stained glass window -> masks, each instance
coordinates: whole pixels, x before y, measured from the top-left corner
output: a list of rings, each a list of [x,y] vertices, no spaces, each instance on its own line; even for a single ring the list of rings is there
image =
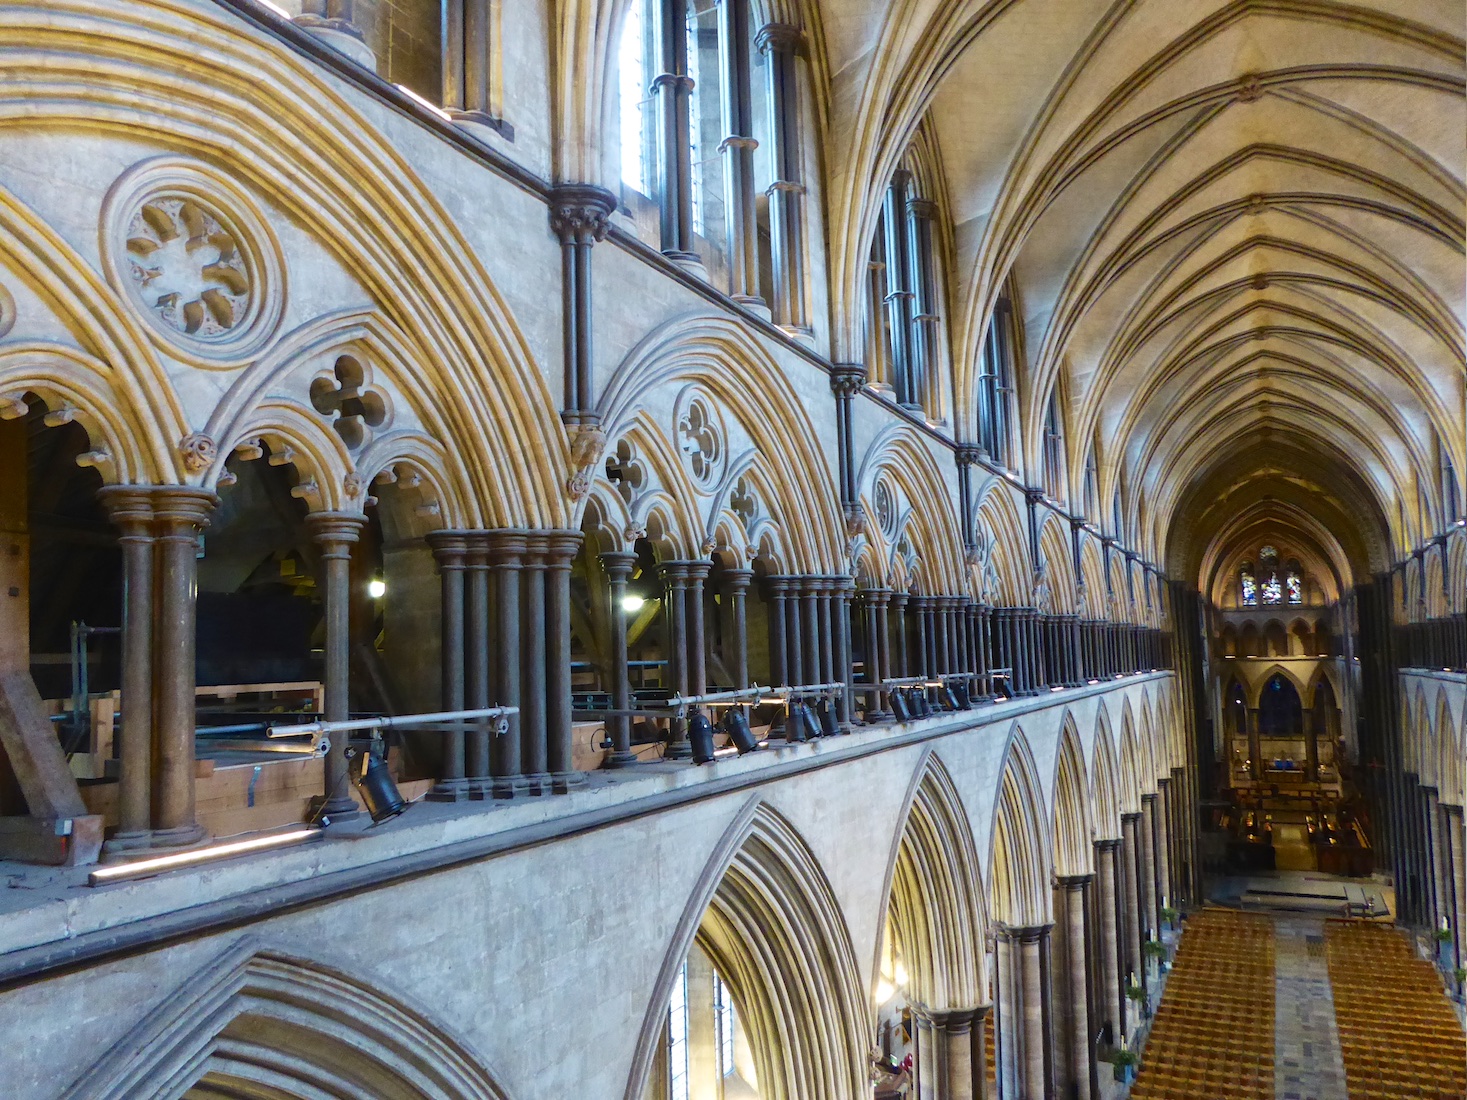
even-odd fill
[[[1290,569],[1286,576],[1287,602],[1292,605],[1302,604],[1302,579],[1298,571]]]
[[[1276,572],[1272,573],[1263,579],[1261,586],[1262,601],[1265,605],[1280,604],[1283,599],[1281,583]]]
[[[1263,546],[1260,551],[1261,567],[1259,578],[1259,587],[1262,603],[1266,605],[1276,605],[1283,602],[1283,586],[1279,575],[1277,550],[1271,546]]]
[[[1258,593],[1251,562],[1244,564],[1240,571],[1241,599],[1242,605],[1247,607],[1258,606]]]

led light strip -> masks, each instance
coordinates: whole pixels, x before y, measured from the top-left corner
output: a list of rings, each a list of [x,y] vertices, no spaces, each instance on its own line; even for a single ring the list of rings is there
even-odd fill
[[[277,848],[319,838],[323,833],[323,829],[312,827],[225,843],[173,854],[100,867],[89,874],[88,885],[93,887],[170,870],[199,864],[246,853]]]

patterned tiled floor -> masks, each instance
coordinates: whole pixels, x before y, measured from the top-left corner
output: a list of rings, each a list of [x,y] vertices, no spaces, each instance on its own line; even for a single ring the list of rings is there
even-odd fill
[[[1345,1073],[1337,1034],[1332,991],[1323,950],[1323,922],[1306,918],[1278,916],[1275,921],[1276,990],[1275,1017],[1275,1093],[1277,1100],[1347,1100]]]

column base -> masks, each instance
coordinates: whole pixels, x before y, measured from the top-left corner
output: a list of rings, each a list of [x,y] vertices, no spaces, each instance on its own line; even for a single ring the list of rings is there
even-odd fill
[[[640,762],[636,754],[630,751],[624,752],[612,752],[603,759],[602,770],[613,770],[633,767]]]
[[[547,773],[530,773],[523,777],[522,789],[525,794],[536,796],[551,793],[551,776]]]
[[[207,843],[212,838],[202,825],[195,823],[168,829],[152,830],[150,836],[149,854],[157,855],[189,850]]]
[[[377,57],[363,39],[360,31],[348,21],[301,14],[292,20],[296,25],[304,28],[315,38],[346,56],[359,65],[375,73],[377,69]]]
[[[582,772],[558,772],[551,775],[551,790],[555,793],[567,793],[573,788],[585,785],[588,781],[587,775]]]
[[[152,834],[150,830],[119,832],[104,842],[99,861],[104,864],[126,861],[134,857],[150,854],[152,842]]]
[[[427,801],[442,802],[455,802],[466,801],[473,797],[470,785],[471,781],[464,778],[451,779],[438,781],[429,791],[426,796]]]
[[[669,742],[664,753],[664,759],[675,760],[685,760],[692,759],[692,750],[690,742],[686,740]]]
[[[313,796],[308,806],[308,820],[317,820],[328,819],[334,821],[350,820],[361,815],[362,811],[359,805],[351,798],[328,798],[323,795]]]

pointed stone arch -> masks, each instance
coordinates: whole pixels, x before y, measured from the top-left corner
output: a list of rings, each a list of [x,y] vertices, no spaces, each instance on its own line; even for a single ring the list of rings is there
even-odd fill
[[[987,565],[993,578],[994,589],[989,591],[985,582],[984,600],[995,606],[1027,606],[1032,587],[1029,581],[1032,575],[1026,538],[1023,534],[1028,528],[1003,480],[995,477],[980,488],[975,498],[974,516],[978,534],[982,536]]]
[[[878,478],[889,478],[909,503],[909,514],[899,526],[898,536],[906,536],[915,551],[918,563],[915,573],[927,594],[951,594],[966,591],[966,573],[960,551],[964,541],[949,498],[943,489],[944,477],[926,444],[908,425],[896,424],[883,431],[871,444],[862,460],[857,476],[857,489],[867,514],[867,536],[879,546],[883,561],[888,563],[888,583],[890,587],[901,570],[879,519],[874,499]]]
[[[1053,871],[1056,876],[1071,876],[1087,874],[1093,872],[1092,843],[1093,823],[1083,748],[1072,716],[1067,712],[1064,719],[1055,765],[1052,814],[1052,853]]]
[[[339,968],[263,946],[247,936],[193,977],[110,1050],[63,1095],[63,1100],[212,1100],[216,1097],[250,1096],[254,1100],[290,1100],[302,1096],[402,1097],[417,1100],[505,1100],[507,1095],[471,1049],[420,1010]]]
[[[1005,754],[991,832],[989,867],[990,912],[996,922],[1013,927],[1035,927],[1049,923],[1052,904],[1050,885],[1049,834],[1041,812],[1046,802],[1034,758],[1022,730],[1016,724],[1011,732]]]
[[[1090,769],[1092,816],[1097,839],[1117,839],[1121,838],[1119,774],[1119,764],[1107,712],[1102,704],[1097,715],[1097,722],[1092,751],[1092,765]]]
[[[1076,577],[1070,535],[1066,528],[1068,523],[1051,512],[1044,523],[1040,537],[1040,549],[1042,564],[1047,570],[1051,604],[1046,610],[1053,614],[1073,614],[1076,608]]]
[[[1455,724],[1446,687],[1438,688],[1436,703],[1436,742],[1438,754],[1437,782],[1441,804],[1462,806],[1464,795],[1464,762],[1456,747]]]
[[[905,822],[889,862],[885,918],[878,926],[893,925],[909,975],[908,998],[926,1008],[940,1010],[973,1008],[988,1002],[984,944],[986,921],[978,853],[956,785],[940,759],[928,748],[917,769],[906,800]]]
[[[1143,771],[1144,763],[1141,746],[1138,741],[1132,716],[1130,700],[1126,698],[1122,713],[1122,731],[1120,741],[1120,805],[1122,814],[1141,813],[1141,796],[1145,789]]]
[[[625,1098],[642,1100],[675,979],[695,938],[729,986],[753,1049],[761,1094],[769,1100],[844,1100],[862,1090],[871,1005],[861,985],[847,925],[831,887],[810,848],[783,816],[756,796],[747,803],[722,836],[680,918],[658,976],[639,1035]]]

